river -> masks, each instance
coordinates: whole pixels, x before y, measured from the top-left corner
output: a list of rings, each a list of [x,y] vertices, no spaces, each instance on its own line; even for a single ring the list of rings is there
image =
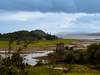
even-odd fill
[[[52,51],[36,51],[34,52],[33,52],[29,54],[21,54],[24,58],[25,59],[24,62],[29,64],[30,65],[35,66],[33,65],[37,65],[36,64],[38,60],[39,59],[33,59],[37,57],[47,56],[48,54],[54,52]],[[2,57],[5,57],[5,54],[0,54]]]

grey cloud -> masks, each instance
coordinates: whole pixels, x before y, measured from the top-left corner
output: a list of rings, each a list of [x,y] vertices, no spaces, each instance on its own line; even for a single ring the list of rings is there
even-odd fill
[[[79,12],[94,13],[99,13],[100,11],[100,0],[0,0],[0,10],[13,11],[33,11],[48,12],[71,12],[71,13],[75,12]]]

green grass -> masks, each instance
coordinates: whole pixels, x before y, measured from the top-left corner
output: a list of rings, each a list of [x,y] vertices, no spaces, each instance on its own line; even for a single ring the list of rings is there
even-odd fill
[[[37,75],[100,75],[100,71],[95,70],[91,69],[86,66],[80,65],[67,65],[71,67],[71,70],[67,72],[69,73],[64,73],[63,70],[56,70],[48,68],[50,66],[48,65],[46,66],[34,67],[30,67],[25,70],[28,72],[28,75],[34,75],[32,74]]]
[[[8,47],[9,41],[0,41],[0,47]],[[15,41],[13,44],[12,42],[12,46],[17,46]]]
[[[25,70],[28,72],[28,75],[61,75],[62,73],[62,71],[55,70],[47,68],[50,66],[41,66],[39,67],[30,67]]]
[[[44,40],[34,41],[28,46],[51,46],[56,45],[56,44],[61,42],[65,44],[68,44],[72,42],[72,40],[64,39],[59,39],[57,40]],[[3,47],[7,47],[9,42],[7,41],[0,41],[0,46]],[[17,46],[15,41],[12,45],[13,46]]]
[[[72,41],[73,40],[63,39],[60,39],[56,40],[42,40],[36,41],[29,45],[32,46],[52,46],[57,44],[58,43],[70,44]]]

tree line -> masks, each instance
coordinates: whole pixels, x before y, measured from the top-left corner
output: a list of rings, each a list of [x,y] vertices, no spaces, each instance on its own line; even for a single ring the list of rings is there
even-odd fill
[[[13,40],[53,40],[58,38],[54,35],[49,34],[44,32],[45,31],[39,30],[35,30],[28,32],[30,31],[21,30],[23,31],[18,31],[10,33],[0,34],[0,40],[2,40],[6,41],[7,40],[8,41],[12,39]]]

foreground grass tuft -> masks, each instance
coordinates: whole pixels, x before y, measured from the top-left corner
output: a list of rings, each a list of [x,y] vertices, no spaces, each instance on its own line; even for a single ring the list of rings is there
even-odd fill
[[[76,65],[78,64],[74,65],[65,65],[71,68],[67,73],[63,73],[65,72],[62,70],[55,70],[52,68],[48,68],[51,66],[49,65],[43,66],[33,67],[29,67],[25,70],[28,72],[28,75],[34,75],[32,74],[37,75],[100,75],[100,72],[96,70],[91,69],[86,66],[82,65]],[[58,68],[58,65],[57,66]],[[60,66],[61,68],[61,65]]]

